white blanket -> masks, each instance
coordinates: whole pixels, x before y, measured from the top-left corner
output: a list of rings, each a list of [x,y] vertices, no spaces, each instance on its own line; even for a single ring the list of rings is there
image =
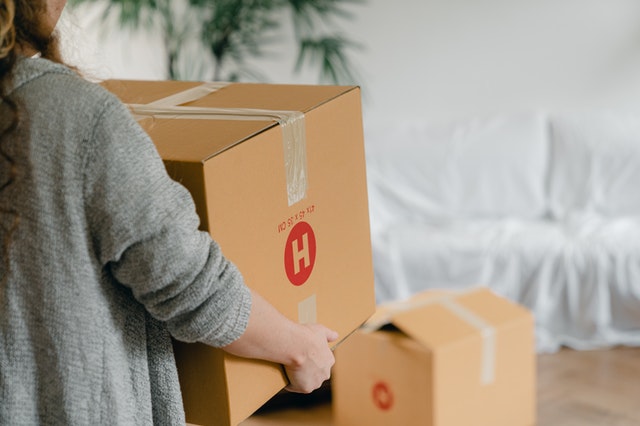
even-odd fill
[[[378,302],[402,299],[426,288],[464,288],[481,284],[531,309],[536,318],[539,351],[552,351],[563,345],[581,349],[617,345],[640,345],[640,116],[610,112],[582,114],[546,114],[533,112],[508,114],[443,123],[409,123],[367,131],[367,163],[374,263]]]
[[[537,347],[540,352],[556,351],[561,344],[581,350],[621,344],[640,345],[640,223],[638,219],[624,218],[612,221],[583,216],[569,218],[561,227],[556,223],[515,219],[495,221],[469,221],[392,227],[373,235],[374,262],[378,302],[399,300],[426,288],[466,288],[478,285],[488,286],[497,293],[526,306],[533,311],[537,326]]]

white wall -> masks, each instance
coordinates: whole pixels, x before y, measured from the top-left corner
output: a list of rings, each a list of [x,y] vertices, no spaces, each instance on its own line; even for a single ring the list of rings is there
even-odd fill
[[[363,50],[355,52],[352,58],[361,71],[365,111],[365,124],[417,119],[437,119],[517,109],[545,108],[549,109],[608,108],[640,110],[640,2],[635,0],[368,0],[365,5],[349,8],[358,14],[348,26],[347,35],[363,44]],[[96,12],[85,8],[74,13],[64,26],[76,57],[98,77],[163,79],[162,45],[151,37],[141,37],[131,40],[121,32],[111,31],[108,37],[99,36],[95,23],[87,19]],[[282,56],[258,62],[269,82],[315,83],[314,74],[292,75],[294,53],[288,56],[283,48]]]
[[[384,115],[421,118],[536,107],[566,108],[583,107],[640,107],[640,1],[629,0],[403,0],[403,11],[395,11],[391,1],[378,0],[371,3],[371,11],[360,17],[370,50],[361,59],[367,68],[371,101],[368,112],[373,120],[383,119]],[[397,15],[396,26],[385,25],[385,18]]]

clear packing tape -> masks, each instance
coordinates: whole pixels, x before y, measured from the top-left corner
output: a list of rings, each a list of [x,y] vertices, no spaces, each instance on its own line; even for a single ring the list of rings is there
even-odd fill
[[[480,384],[489,385],[495,381],[496,347],[496,331],[494,327],[478,315],[457,302],[455,298],[470,291],[443,291],[435,294],[431,297],[412,299],[388,303],[381,305],[381,309],[366,323],[361,328],[363,332],[373,332],[379,330],[382,326],[393,323],[393,318],[396,314],[429,305],[437,304],[447,309],[453,314],[479,331],[482,341]]]
[[[288,204],[290,206],[305,198],[307,190],[307,163],[305,118],[304,113],[297,111],[270,110],[243,108],[221,108],[182,106],[184,104],[195,101],[228,85],[228,83],[220,83],[214,82],[204,84],[147,104],[127,104],[135,118],[139,120],[147,117],[170,119],[238,120],[259,121],[274,121],[280,125],[283,137],[284,162],[287,185]]]

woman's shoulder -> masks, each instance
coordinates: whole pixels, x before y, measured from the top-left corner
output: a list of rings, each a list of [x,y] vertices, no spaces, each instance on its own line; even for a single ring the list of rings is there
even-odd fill
[[[25,58],[18,62],[14,78],[14,90],[40,98],[41,102],[52,102],[59,106],[63,103],[66,108],[73,108],[74,104],[79,108],[103,107],[107,103],[118,103],[117,98],[105,89],[101,85],[83,78],[79,73],[64,65],[52,62],[48,60],[39,58]]]
[[[14,89],[19,98],[23,99],[33,115],[47,117],[54,116],[60,120],[75,121],[89,127],[101,116],[114,114],[119,118],[129,113],[126,108],[118,98],[99,84],[86,79],[69,67],[43,59],[35,58],[21,60],[16,70],[14,81]]]

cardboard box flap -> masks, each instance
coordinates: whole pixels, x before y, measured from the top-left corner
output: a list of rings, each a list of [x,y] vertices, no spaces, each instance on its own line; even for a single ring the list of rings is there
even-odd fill
[[[512,303],[506,304],[501,302],[489,289],[481,287],[467,291],[459,292],[443,290],[422,292],[415,295],[408,300],[379,306],[375,313],[363,327],[364,331],[373,331],[391,323],[405,334],[428,348],[438,347],[480,334],[485,335],[493,334],[493,329],[497,324],[501,324],[528,314],[526,310]]]
[[[147,104],[172,95],[198,86],[202,84],[201,82],[173,81],[163,81],[161,85],[156,81],[122,80],[106,80],[100,84],[121,99],[125,104]]]
[[[530,313],[526,309],[495,295],[487,288],[480,287],[460,292],[456,291],[427,291],[419,293],[406,301],[381,307],[367,324],[362,328],[366,331],[373,331],[387,324],[391,324],[410,338],[431,351],[436,352],[458,344],[480,340],[481,350],[480,382],[484,384],[493,383],[495,378],[496,354],[496,339],[497,329],[516,325],[531,321]]]
[[[164,160],[201,163],[261,133],[278,126],[282,136],[287,183],[288,204],[293,205],[305,197],[307,185],[306,137],[305,114],[353,90],[358,90],[358,86],[272,85],[268,84],[211,82],[198,83],[190,82],[171,82],[161,85],[156,82],[127,80],[109,81],[103,83],[104,87],[116,94],[130,109],[140,124],[153,140],[159,153]],[[284,88],[288,96],[281,96]]]
[[[151,136],[161,157],[166,160],[186,162],[201,163],[250,138],[269,128],[276,126],[276,122],[254,121],[238,121],[232,122],[212,120],[213,121],[184,119],[176,124],[176,120],[147,118],[139,121],[144,130]],[[192,135],[200,135],[193,138]]]
[[[458,342],[465,339],[477,336],[479,329],[464,317],[455,312],[446,304],[448,299],[438,301],[396,314],[392,320],[392,324],[414,340],[431,349],[442,347],[454,342]]]
[[[162,84],[152,81],[120,80],[108,80],[101,83],[104,87],[116,95],[126,104],[146,104],[155,103],[162,99],[172,97],[178,93],[188,91],[200,86],[206,85],[212,89],[204,92],[204,96],[200,96],[188,102],[175,103],[172,105],[179,105],[218,108],[237,108],[307,112],[348,92],[357,89],[357,86],[284,85],[278,85],[255,83],[231,83],[168,81]],[[288,94],[282,97],[283,92]]]
[[[131,110],[136,119],[153,140],[160,155],[166,161],[178,161],[201,164],[215,156],[268,130],[278,127],[282,138],[287,187],[288,202],[290,206],[305,198],[307,185],[306,135],[305,114],[353,90],[358,90],[357,86],[273,85],[252,83],[200,82],[169,82],[161,85],[151,81],[119,80],[104,81],[103,86],[117,95]],[[288,96],[281,96],[285,89]]]

